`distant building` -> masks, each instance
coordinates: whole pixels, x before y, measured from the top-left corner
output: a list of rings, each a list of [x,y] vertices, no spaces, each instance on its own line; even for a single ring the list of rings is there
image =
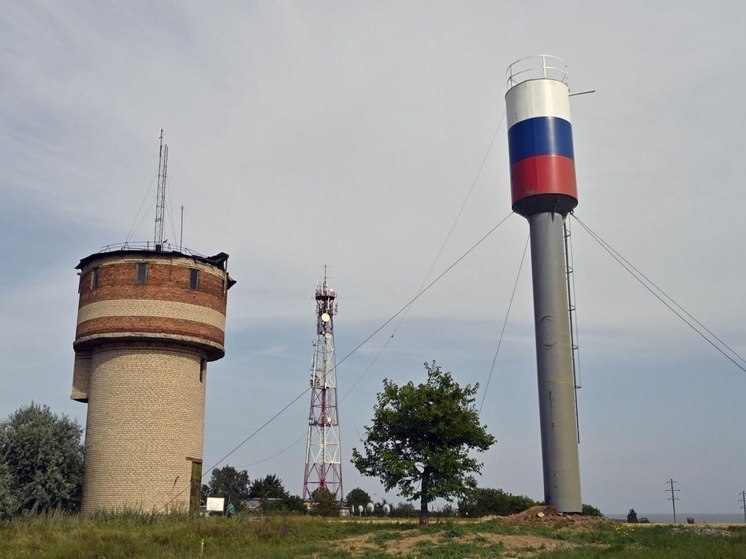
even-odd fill
[[[207,362],[223,358],[227,291],[234,283],[227,271],[228,254],[205,257],[182,253],[162,245],[133,247],[125,245],[88,256],[80,261],[79,305],[74,346],[75,360],[71,398],[88,404],[85,440],[85,466],[82,511],[134,509],[149,512],[199,509],[202,470]]]

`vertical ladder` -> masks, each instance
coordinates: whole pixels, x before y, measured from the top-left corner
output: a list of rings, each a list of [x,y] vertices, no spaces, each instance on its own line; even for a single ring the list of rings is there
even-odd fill
[[[571,231],[568,218],[563,221],[565,252],[566,277],[568,300],[569,305],[570,335],[570,340],[572,352],[572,365],[575,397],[576,431],[578,443],[580,443],[578,402],[578,391],[581,387],[580,366],[580,358],[578,340],[577,320],[575,300],[575,288],[571,238]]]

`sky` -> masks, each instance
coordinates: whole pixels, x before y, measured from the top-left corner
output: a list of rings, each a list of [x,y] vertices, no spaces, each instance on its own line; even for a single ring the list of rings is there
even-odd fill
[[[567,66],[571,92],[596,91],[571,98],[580,220],[740,355],[746,355],[743,239],[745,194],[738,157],[744,146],[742,93],[746,87],[745,4],[735,1],[664,3],[442,1],[380,2],[0,1],[0,247],[12,271],[0,277],[0,356],[4,364],[0,418],[35,400],[85,423],[86,406],[70,400],[79,260],[111,243],[152,240],[160,127],[169,146],[166,237],[176,243],[184,206],[183,245],[203,254],[230,253],[229,272],[238,282],[229,292],[225,359],[209,364],[205,449],[206,469],[251,437],[221,464],[248,470],[251,479],[275,472],[293,494],[302,492],[309,392],[255,435],[259,428],[307,388],[315,326],[314,291],[325,270],[339,300],[335,328],[345,492],[360,486],[377,500],[400,501],[374,479],[361,477],[348,461],[369,422],[383,380],[424,382],[424,362],[434,360],[463,384],[480,383],[481,420],[498,441],[483,457],[480,485],[543,499],[529,258],[520,266],[529,225],[511,210],[504,98],[508,64],[539,52],[559,56]],[[677,512],[738,513],[746,459],[742,418],[746,374],[682,322],[620,267],[579,223],[571,218],[582,387],[578,393],[582,500],[607,512],[668,512],[667,480],[678,481]],[[368,342],[362,343],[446,269],[447,273]]]

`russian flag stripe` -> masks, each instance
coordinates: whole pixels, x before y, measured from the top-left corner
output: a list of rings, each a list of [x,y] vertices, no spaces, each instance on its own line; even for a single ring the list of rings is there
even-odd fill
[[[549,79],[538,79],[526,81],[510,89],[506,94],[507,109],[506,114],[506,120],[508,129],[517,123],[527,119],[545,116],[558,117],[572,123],[568,86],[564,83]]]
[[[572,136],[572,126],[570,122],[562,118],[549,116],[543,116],[526,119],[516,123],[508,131],[510,162],[511,166],[524,159],[530,157],[548,155],[559,155],[574,160],[574,154]]]
[[[525,197],[543,194],[563,194],[577,199],[577,187],[574,160],[561,155],[543,155],[524,159],[511,166],[511,181],[512,199],[514,204]]]

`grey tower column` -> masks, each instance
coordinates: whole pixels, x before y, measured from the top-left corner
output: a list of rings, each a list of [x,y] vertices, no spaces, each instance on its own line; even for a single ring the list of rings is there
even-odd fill
[[[563,512],[581,512],[580,482],[572,354],[568,308],[563,229],[564,217],[560,213],[544,212],[529,216],[531,247],[538,382],[544,475],[544,489],[546,502]]]

